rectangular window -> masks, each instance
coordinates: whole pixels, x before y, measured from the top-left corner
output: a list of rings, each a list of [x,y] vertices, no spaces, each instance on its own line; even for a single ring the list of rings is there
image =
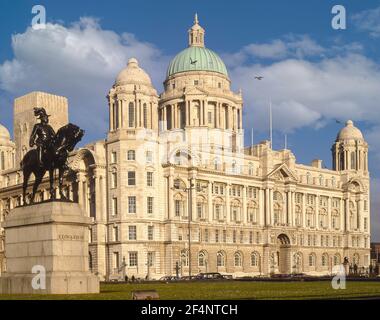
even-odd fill
[[[113,241],[119,241],[119,234],[118,230],[119,232],[118,226],[114,226],[113,229]]]
[[[212,112],[208,112],[208,123],[211,124],[212,124]]]
[[[199,81],[198,80],[194,80],[194,85],[198,85],[199,83]]]
[[[215,230],[215,242],[218,243],[219,241],[219,230]]]
[[[128,197],[128,212],[132,214],[135,214],[136,212],[136,198],[135,196],[132,196]]]
[[[148,226],[148,240],[152,241],[153,239],[154,241],[154,226]]]
[[[197,216],[200,220],[203,216],[203,207],[202,203],[197,203]]]
[[[146,151],[146,162],[148,163],[152,163],[153,161],[153,152],[151,151]]]
[[[114,270],[117,272],[118,272],[119,266],[119,252],[114,252],[113,255],[113,267],[118,270]]]
[[[147,264],[149,267],[153,267],[155,263],[154,264],[155,260],[155,252],[148,252],[147,255]]]
[[[226,230],[223,230],[223,242],[226,243],[227,241],[227,234]]]
[[[179,200],[175,200],[175,216],[180,216],[181,214],[181,201]]]
[[[204,231],[204,240],[206,243],[209,242],[209,231],[210,230],[206,229]]]
[[[249,233],[249,243],[252,244],[253,244],[253,233],[251,230]]]
[[[153,172],[147,172],[147,185],[148,187],[152,187],[153,185]]]
[[[366,217],[364,219],[364,230],[367,231],[368,225],[368,221]]]
[[[147,197],[147,213],[149,214],[153,214],[153,197]]]
[[[115,216],[118,214],[118,203],[117,198],[112,198],[112,215]]]
[[[112,172],[111,175],[111,188],[117,188],[117,172]]]
[[[127,160],[130,161],[134,161],[135,159],[135,150],[128,150],[127,155]]]
[[[128,229],[129,240],[137,240],[137,231],[136,226],[129,226]]]
[[[113,164],[117,163],[117,154],[114,150],[111,154],[111,164]]]
[[[138,253],[134,251],[135,252],[129,252],[129,266],[132,267],[136,267],[138,264]]]
[[[240,231],[240,243],[243,243],[244,241],[244,232],[242,231]]]
[[[128,185],[131,186],[135,186],[136,184],[136,173],[133,171],[128,171]]]
[[[236,243],[236,230],[233,230],[233,243]]]

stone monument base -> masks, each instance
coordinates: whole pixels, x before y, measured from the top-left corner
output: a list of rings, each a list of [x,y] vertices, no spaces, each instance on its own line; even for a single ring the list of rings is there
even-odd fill
[[[51,201],[33,205],[21,207],[12,210],[6,218],[4,225],[5,233],[5,250],[7,270],[0,278],[0,293],[5,294],[76,294],[99,293],[99,279],[89,271],[88,253],[88,229],[91,219],[84,215],[78,204],[69,202]]]

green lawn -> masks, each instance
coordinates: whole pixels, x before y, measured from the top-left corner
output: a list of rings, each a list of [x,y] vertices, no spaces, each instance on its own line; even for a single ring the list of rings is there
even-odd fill
[[[213,300],[232,299],[336,299],[370,297],[380,296],[380,282],[374,282],[365,281],[361,282],[347,281],[345,290],[333,290],[329,281],[307,282],[251,282],[228,281],[224,282],[194,282],[188,283],[184,282],[178,283],[130,284],[101,284],[101,293],[97,295],[55,295],[51,296],[45,295],[0,295],[0,299],[75,299],[99,299],[104,300],[131,299],[131,292],[134,290],[147,290],[154,289],[158,291],[161,299],[165,300],[200,300],[209,299]]]

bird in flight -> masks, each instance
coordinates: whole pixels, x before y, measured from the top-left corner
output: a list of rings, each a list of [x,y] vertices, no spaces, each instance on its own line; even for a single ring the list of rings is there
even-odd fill
[[[192,64],[194,64],[198,61],[196,60],[192,60],[192,58],[190,58],[190,63]]]
[[[257,80],[261,80],[265,77],[261,76],[255,76],[255,79]]]

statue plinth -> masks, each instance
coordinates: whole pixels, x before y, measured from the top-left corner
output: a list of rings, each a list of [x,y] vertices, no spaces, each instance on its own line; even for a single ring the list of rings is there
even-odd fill
[[[99,279],[89,271],[88,230],[91,219],[85,216],[77,203],[52,201],[16,208],[12,210],[5,220],[4,226],[5,232],[5,250],[7,270],[0,278],[0,293],[5,294],[72,294],[99,293]],[[37,280],[44,277],[44,281]]]

